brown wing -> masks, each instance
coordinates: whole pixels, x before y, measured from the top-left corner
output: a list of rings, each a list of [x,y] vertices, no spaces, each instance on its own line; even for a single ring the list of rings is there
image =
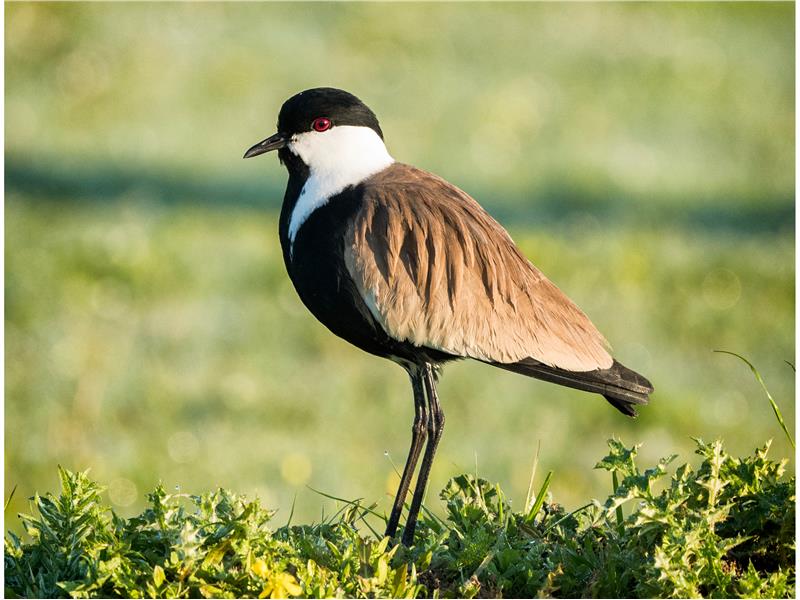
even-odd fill
[[[567,370],[584,371],[610,367],[613,362],[604,339],[582,311],[522,255],[505,230],[468,195],[437,176],[406,165],[395,164],[365,182],[365,204],[352,222],[345,239],[345,259],[348,269],[374,317],[392,337],[418,345],[484,361],[512,363],[528,358]]]

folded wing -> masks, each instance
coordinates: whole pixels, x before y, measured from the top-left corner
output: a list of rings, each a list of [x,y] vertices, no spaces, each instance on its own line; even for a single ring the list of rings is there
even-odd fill
[[[395,339],[461,356],[489,362],[512,363],[529,358],[568,371],[586,371],[609,368],[613,363],[605,340],[582,311],[522,255],[505,230],[471,197],[439,177],[398,162],[363,183],[365,202],[345,236],[345,261],[350,274],[375,319]]]

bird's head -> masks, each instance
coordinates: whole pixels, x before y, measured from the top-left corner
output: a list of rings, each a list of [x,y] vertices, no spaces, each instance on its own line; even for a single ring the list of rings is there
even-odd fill
[[[243,158],[249,158],[274,150],[278,150],[280,159],[290,170],[299,161],[312,172],[324,173],[345,167],[352,168],[357,165],[367,166],[373,162],[391,160],[383,142],[383,136],[377,117],[359,98],[345,91],[333,88],[313,88],[294,95],[283,104],[279,114],[276,133],[248,149]]]

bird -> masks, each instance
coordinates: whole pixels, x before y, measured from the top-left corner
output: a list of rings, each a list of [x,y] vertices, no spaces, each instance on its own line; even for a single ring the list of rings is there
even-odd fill
[[[405,369],[411,381],[414,405],[411,444],[384,534],[394,540],[417,464],[422,458],[400,543],[413,546],[417,519],[445,421],[436,386],[442,367],[453,360],[470,359],[545,381],[601,395],[619,412],[634,418],[636,406],[646,404],[654,388],[645,377],[615,361],[606,340],[580,308],[525,257],[502,226],[467,193],[430,172],[396,161],[389,153],[376,114],[356,96],[339,88],[319,87],[297,93],[284,102],[278,114],[277,132],[246,150],[244,159],[275,151],[289,175],[279,218],[279,237],[286,270],[304,306],[334,334],[370,354],[393,361]]]

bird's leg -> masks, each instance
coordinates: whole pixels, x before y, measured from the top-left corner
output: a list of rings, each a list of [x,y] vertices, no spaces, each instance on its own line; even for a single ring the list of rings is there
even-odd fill
[[[428,402],[427,428],[428,438],[426,447],[407,519],[402,541],[404,545],[409,546],[413,544],[415,528],[437,446],[442,435],[444,424],[444,414],[439,403],[435,385],[435,376],[431,363],[424,363],[424,379]]]
[[[387,526],[385,535],[392,538],[396,533],[404,504],[415,468],[426,437],[427,425],[427,412],[425,396],[424,370],[416,366],[408,370],[411,379],[414,397],[415,416],[412,428],[412,442]]]

